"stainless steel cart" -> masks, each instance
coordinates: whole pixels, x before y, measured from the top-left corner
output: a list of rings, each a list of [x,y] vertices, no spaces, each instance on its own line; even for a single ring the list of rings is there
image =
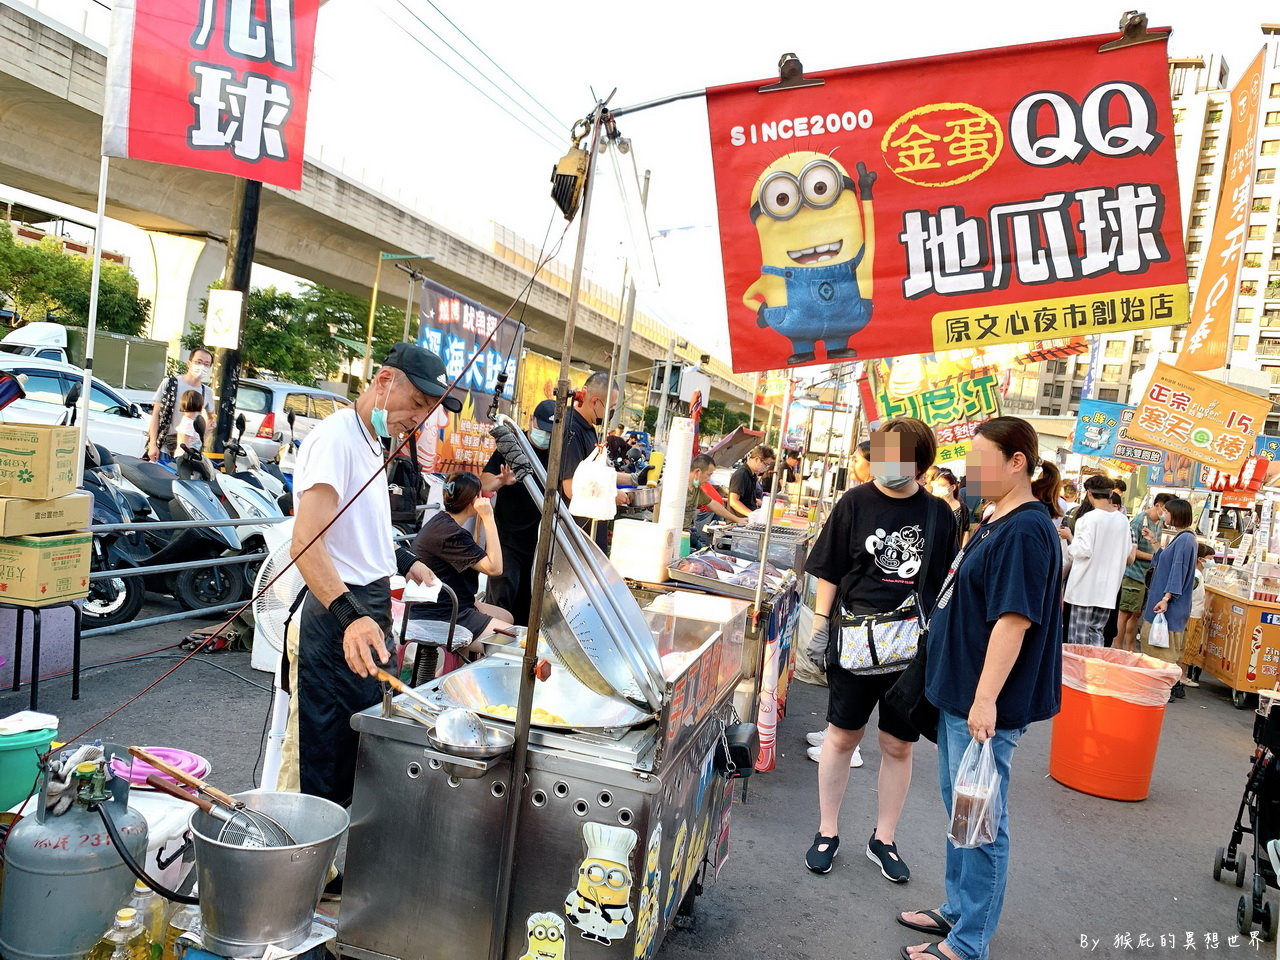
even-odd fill
[[[512,960],[575,960],[623,956],[644,960],[654,954],[682,907],[689,909],[706,871],[718,869],[727,852],[732,771],[724,731],[733,720],[732,695],[742,676],[742,653],[748,603],[737,599],[680,593],[655,598],[642,614],[662,669],[659,709],[643,708],[617,690],[612,697],[587,688],[560,659],[535,692],[535,715],[515,858],[511,915],[503,956]],[[508,775],[507,760],[469,761],[432,749],[427,727],[395,709],[406,706],[403,695],[354,717],[360,740],[338,945],[343,956],[367,960],[424,958],[487,960]],[[434,707],[465,706],[495,725],[510,728],[498,707],[514,706],[521,661],[501,652],[418,688]],[[621,677],[617,687],[634,692],[637,682]]]

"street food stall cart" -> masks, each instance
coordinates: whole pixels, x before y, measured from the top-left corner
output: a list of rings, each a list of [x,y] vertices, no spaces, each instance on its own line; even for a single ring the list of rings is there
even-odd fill
[[[1280,496],[1267,490],[1259,498],[1259,518],[1256,531],[1245,536],[1235,549],[1237,555],[1232,565],[1214,564],[1207,568],[1205,578],[1204,671],[1231,687],[1233,704],[1242,708],[1247,704],[1248,694],[1275,687],[1280,679],[1280,524],[1276,524],[1276,506]]]
[[[754,752],[749,730],[737,725],[732,698],[741,677],[748,602],[687,592],[655,597],[642,609],[602,553],[561,506],[547,582],[548,601],[536,639],[539,658],[518,831],[515,837],[506,933],[498,957],[652,956],[681,909],[687,913],[707,871],[717,871],[727,855],[732,778],[749,770]],[[512,772],[507,753],[481,758],[441,747],[436,722],[451,707],[474,711],[489,737],[508,740],[525,662],[514,642],[510,653],[498,652],[358,714],[352,721],[360,736],[338,942],[341,955],[369,960],[421,957],[478,960],[493,956],[495,881],[502,865],[502,836]],[[537,497],[546,480],[520,431],[494,429],[501,449]]]

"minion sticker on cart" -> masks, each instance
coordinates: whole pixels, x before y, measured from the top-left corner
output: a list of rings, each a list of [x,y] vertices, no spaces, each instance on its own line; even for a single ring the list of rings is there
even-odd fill
[[[586,847],[585,856],[579,868],[577,886],[566,897],[564,910],[570,924],[577,928],[583,939],[608,944],[626,936],[634,916],[630,904],[632,885],[630,857],[638,842],[637,834],[631,829],[599,823],[588,823],[583,825],[583,837]]]
[[[668,870],[669,878],[665,904],[663,910],[664,919],[668,921],[678,905],[678,896],[684,892],[681,883],[683,873],[683,866],[688,834],[688,820],[683,818],[675,836]]]
[[[530,915],[527,919],[527,947],[525,953],[518,960],[566,960],[565,923],[563,918],[552,912],[543,912]]]
[[[791,341],[793,352],[787,360],[789,366],[815,361],[817,344],[823,343],[828,361],[856,358],[852,339],[870,323],[872,312],[874,237],[872,189],[878,175],[858,161],[856,181],[834,156],[811,151],[796,151],[774,160],[760,175],[751,192],[750,216],[757,230],[762,259],[761,274],[743,294],[743,304],[755,312],[758,327],[773,329]]]
[[[642,886],[637,913],[635,945],[634,954],[635,960],[643,960],[647,955],[654,941],[661,912],[662,875],[660,861],[662,831],[660,823],[655,823],[647,847],[644,880]]]

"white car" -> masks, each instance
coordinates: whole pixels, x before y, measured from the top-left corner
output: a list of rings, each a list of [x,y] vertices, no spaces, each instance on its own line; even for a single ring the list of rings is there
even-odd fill
[[[285,472],[292,472],[291,457],[282,454],[281,446],[291,437],[300,443],[318,422],[352,404],[347,398],[325,390],[285,382],[243,378],[238,383],[236,413],[244,415],[246,420],[245,438],[263,463],[279,459]],[[288,423],[289,413],[295,414],[292,430]]]
[[[72,385],[83,382],[83,370],[73,365],[34,357],[0,353],[0,370],[19,378],[27,395],[0,411],[0,422],[56,424],[65,415],[65,400]],[[145,455],[149,421],[136,405],[123,398],[116,390],[95,378],[92,382],[89,409],[89,434],[92,441],[104,446],[113,453],[141,457]]]

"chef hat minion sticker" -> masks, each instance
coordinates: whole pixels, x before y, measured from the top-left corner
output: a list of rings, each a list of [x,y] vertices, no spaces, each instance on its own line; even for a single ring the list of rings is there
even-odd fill
[[[811,151],[797,151],[774,160],[760,175],[751,192],[750,216],[758,233],[762,264],[759,278],[744,291],[743,304],[756,313],[758,327],[773,329],[791,341],[793,351],[786,364],[795,365],[815,361],[817,344],[823,344],[828,361],[856,358],[852,340],[871,321],[874,236],[872,190],[877,174],[858,161],[855,180],[834,156]]]
[[[583,837],[586,847],[585,856],[579,868],[577,886],[566,897],[564,910],[570,924],[577,928],[584,939],[606,944],[625,937],[633,918],[630,900],[632,885],[630,857],[638,842],[637,834],[631,829],[599,823],[586,823],[583,827]]]
[[[564,960],[566,954],[565,931],[564,919],[553,912],[532,913],[527,919],[527,944],[526,953],[518,960]]]

